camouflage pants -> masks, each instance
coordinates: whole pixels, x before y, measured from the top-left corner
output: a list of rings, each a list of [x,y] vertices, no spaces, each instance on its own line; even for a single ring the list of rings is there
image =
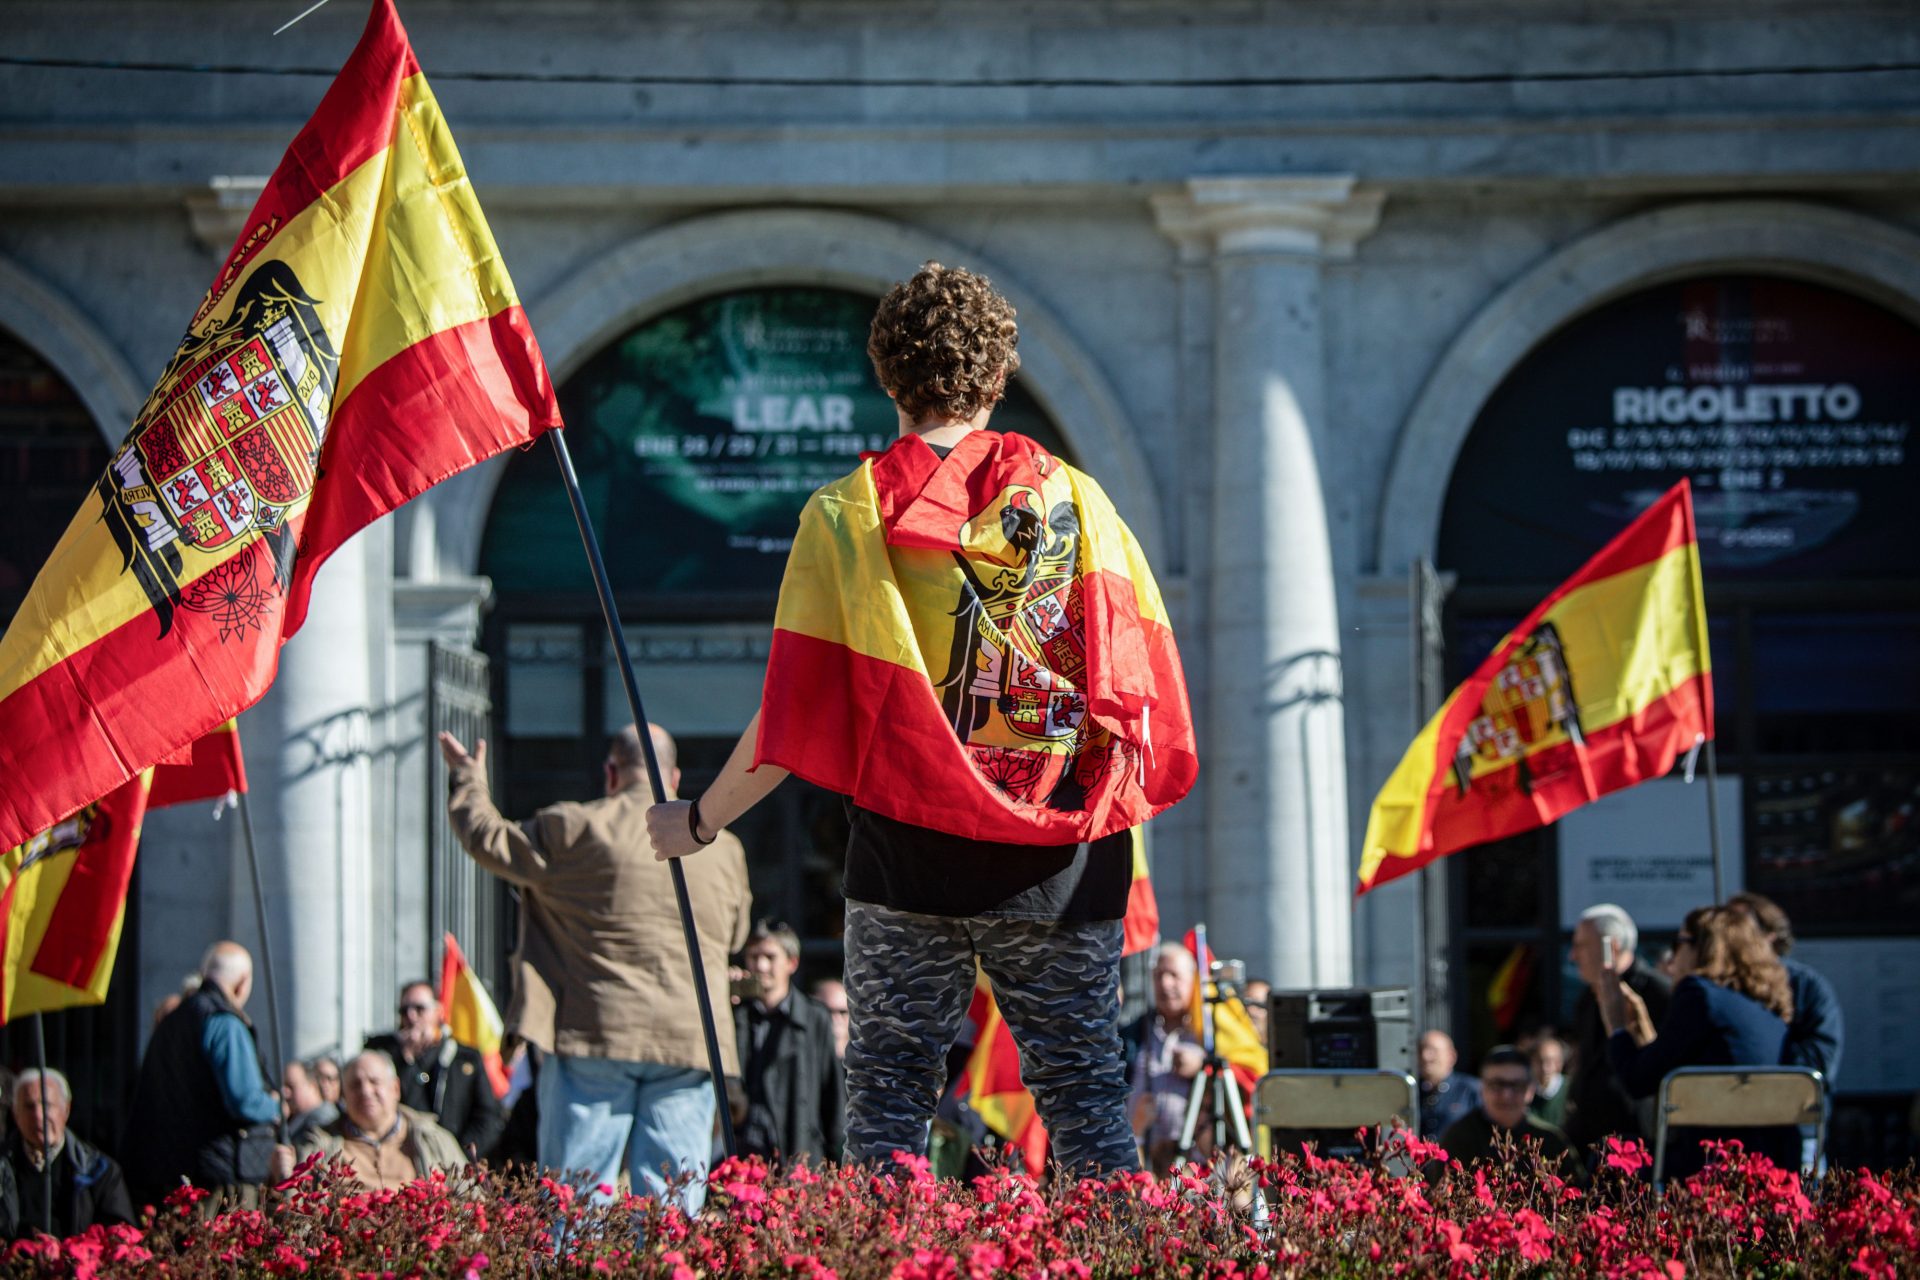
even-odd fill
[[[884,1160],[893,1152],[926,1153],[929,1124],[946,1080],[946,1057],[961,1030],[972,996],[976,958],[992,983],[999,1008],[1020,1050],[1023,1077],[1051,1137],[1054,1160],[1071,1169],[1102,1174],[1138,1168],[1137,1150],[1125,1111],[1128,1085],[1116,1020],[1122,929],[1120,921],[1066,924],[986,917],[952,918],[919,915],[850,900],[847,904],[845,983],[852,1021],[845,1063],[848,1095],[846,1153],[848,1161]]]

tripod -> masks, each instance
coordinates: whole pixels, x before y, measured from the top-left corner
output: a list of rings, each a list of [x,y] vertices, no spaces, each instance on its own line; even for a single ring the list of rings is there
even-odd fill
[[[1207,996],[1204,1016],[1205,1060],[1191,1082],[1175,1163],[1184,1163],[1193,1157],[1203,1105],[1210,1097],[1213,1120],[1213,1150],[1217,1153],[1232,1147],[1244,1155],[1254,1155],[1255,1147],[1247,1121],[1243,1097],[1231,1066],[1219,1053],[1212,1039],[1212,1006],[1225,1001],[1231,996]]]

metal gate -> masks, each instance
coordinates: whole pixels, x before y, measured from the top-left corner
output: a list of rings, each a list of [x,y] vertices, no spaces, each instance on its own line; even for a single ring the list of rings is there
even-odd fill
[[[483,653],[429,642],[428,653],[426,724],[429,762],[427,808],[429,837],[427,898],[430,954],[437,955],[443,934],[453,933],[473,968],[503,1008],[507,998],[501,984],[512,906],[505,884],[480,869],[461,848],[452,831],[447,812],[448,770],[438,748],[438,734],[448,731],[471,749],[478,740],[491,737],[491,708],[489,661]]]

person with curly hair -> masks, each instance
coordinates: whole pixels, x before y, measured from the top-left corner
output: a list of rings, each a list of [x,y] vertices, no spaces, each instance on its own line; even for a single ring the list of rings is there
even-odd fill
[[[897,1153],[924,1155],[952,1049],[970,1009],[977,962],[1020,1049],[1020,1070],[1063,1167],[1098,1174],[1138,1168],[1118,1025],[1118,968],[1133,868],[1129,830],[1186,795],[1196,772],[1194,741],[1178,654],[1145,556],[1096,483],[1028,439],[988,429],[1018,363],[1016,311],[983,275],[931,262],[880,300],[867,352],[897,412],[898,439],[809,500],[787,563],[761,705],[714,784],[696,801],[655,806],[647,820],[659,857],[691,855],[792,772],[848,798],[850,834],[846,855],[847,1159],[880,1163]]]
[[[1617,980],[1601,988],[1601,1011],[1608,1030],[1607,1052],[1616,1075],[1634,1097],[1652,1097],[1669,1071],[1682,1066],[1773,1066],[1780,1063],[1793,1008],[1787,973],[1751,914],[1735,907],[1707,906],[1690,911],[1675,941],[1676,982],[1670,1007],[1656,1032],[1638,995]],[[1793,1125],[1717,1130],[1681,1127],[1670,1130],[1667,1176],[1678,1179],[1700,1170],[1706,1158],[1700,1143],[1707,1139],[1737,1139],[1786,1170],[1799,1167],[1800,1138]]]

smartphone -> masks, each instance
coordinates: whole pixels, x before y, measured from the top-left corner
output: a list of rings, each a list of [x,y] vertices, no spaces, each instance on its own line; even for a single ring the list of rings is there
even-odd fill
[[[745,999],[758,998],[762,992],[762,985],[758,976],[750,973],[741,973],[730,979],[730,995],[736,999]]]
[[[1615,967],[1615,957],[1614,940],[1609,936],[1602,935],[1601,940],[1601,947],[1603,968],[1610,973]]]

